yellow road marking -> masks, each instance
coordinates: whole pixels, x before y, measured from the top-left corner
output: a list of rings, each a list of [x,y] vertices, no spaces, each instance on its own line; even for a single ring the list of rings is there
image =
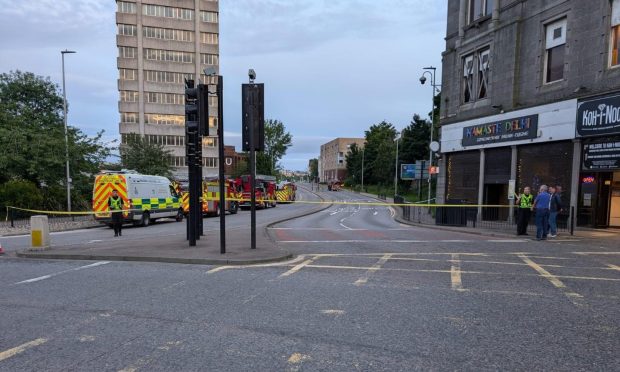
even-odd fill
[[[13,348],[0,352],[0,361],[2,361],[12,357],[25,351],[30,348],[46,343],[48,340],[44,338],[39,338],[32,341],[23,344]]]
[[[611,269],[615,270],[620,271],[620,266],[615,265],[611,264],[607,264],[607,266]]]
[[[620,252],[572,252],[573,254],[584,255],[620,255]]]
[[[141,368],[145,367],[156,359],[155,353],[160,352],[160,353],[167,352],[172,348],[179,347],[182,343],[182,341],[169,341],[163,345],[158,347],[150,354],[144,357],[137,360],[130,366],[122,369],[117,372],[134,372]]]
[[[452,263],[451,268],[451,286],[453,290],[458,291],[465,291],[462,285],[461,270],[461,263],[459,259],[459,255],[453,253],[451,263]]]
[[[543,277],[550,281],[555,287],[559,289],[570,299],[572,303],[578,306],[582,306],[585,304],[580,301],[583,297],[583,296],[575,292],[573,292],[567,289],[565,284],[556,276],[555,276],[546,270],[526,256],[524,255],[519,255],[520,258]]]
[[[297,272],[303,268],[304,267],[312,263],[316,258],[316,257],[304,261],[301,263],[295,266],[286,272],[279,275],[280,278],[289,276]]]
[[[228,269],[235,268],[234,266],[219,266],[207,271],[207,274],[211,274]]]
[[[386,263],[390,258],[393,254],[385,254],[382,258],[377,261],[373,266],[368,269],[364,276],[363,276],[357,280],[354,284],[360,286],[366,283],[371,275],[375,272],[381,269],[382,265]]]

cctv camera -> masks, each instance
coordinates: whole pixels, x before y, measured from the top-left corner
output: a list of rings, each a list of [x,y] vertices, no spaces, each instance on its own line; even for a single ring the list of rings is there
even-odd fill
[[[421,76],[423,77],[419,77],[421,78],[419,79],[422,85],[424,85],[426,81],[427,80],[425,76]]]
[[[248,74],[250,80],[255,80],[256,78],[256,73],[253,69],[249,69]]]

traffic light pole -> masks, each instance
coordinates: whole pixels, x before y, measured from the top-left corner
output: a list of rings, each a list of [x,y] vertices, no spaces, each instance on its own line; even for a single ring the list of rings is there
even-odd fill
[[[226,230],[225,226],[226,204],[225,198],[226,198],[225,160],[224,153],[224,130],[223,107],[223,78],[220,74],[218,77],[217,89],[218,105],[218,152],[219,158],[218,162],[219,168],[219,191],[220,199],[219,197],[220,211],[220,254],[226,254]]]
[[[255,142],[254,113],[255,111],[253,107],[249,112],[250,119],[248,123],[251,123],[249,130],[249,140],[250,150],[249,154],[250,160],[250,169],[251,187],[250,191],[251,195],[251,249],[256,249],[256,188],[256,175]],[[250,97],[250,102],[255,103]]]

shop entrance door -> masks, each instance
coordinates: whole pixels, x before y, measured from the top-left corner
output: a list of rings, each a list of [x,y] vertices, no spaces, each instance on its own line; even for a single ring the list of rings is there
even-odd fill
[[[596,203],[595,227],[609,227],[610,208],[611,188],[612,181],[613,177],[613,173],[599,173],[598,188],[598,195]]]
[[[620,172],[615,172],[613,177],[610,194],[611,193],[609,220],[609,227],[615,227],[620,228]]]
[[[484,205],[505,205],[508,199],[508,184],[485,184],[485,192]],[[483,220],[490,221],[500,221],[507,220],[509,210],[508,208],[490,207],[483,207]]]

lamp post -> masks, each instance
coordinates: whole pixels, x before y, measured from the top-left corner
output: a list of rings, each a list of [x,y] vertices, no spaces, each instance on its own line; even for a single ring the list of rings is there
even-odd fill
[[[434,123],[434,119],[435,103],[434,105],[435,94],[438,90],[437,87],[441,84],[436,84],[436,67],[430,66],[422,69],[425,70],[419,80],[423,86],[427,80],[425,76],[428,73],[431,79],[432,95],[431,117],[430,136],[429,149],[428,180],[428,203],[430,203],[431,197],[431,186],[432,176],[430,173],[430,168],[433,162],[433,151],[430,145],[433,141]]]
[[[361,187],[363,193],[364,191],[364,168],[365,152],[365,148],[362,148],[362,161],[361,178]]]
[[[396,142],[396,148],[395,163],[395,167],[394,186],[394,196],[395,198],[397,194],[398,174],[398,162],[399,156],[398,158],[399,147],[399,143],[400,135],[397,131],[395,140]]]
[[[66,171],[67,200],[67,211],[70,212],[71,210],[71,188],[70,167],[69,162],[68,139],[67,112],[66,88],[65,87],[65,65],[64,61],[65,54],[73,54],[77,52],[63,49],[61,52],[62,60],[62,75],[63,97],[63,114],[65,137],[65,149]]]

